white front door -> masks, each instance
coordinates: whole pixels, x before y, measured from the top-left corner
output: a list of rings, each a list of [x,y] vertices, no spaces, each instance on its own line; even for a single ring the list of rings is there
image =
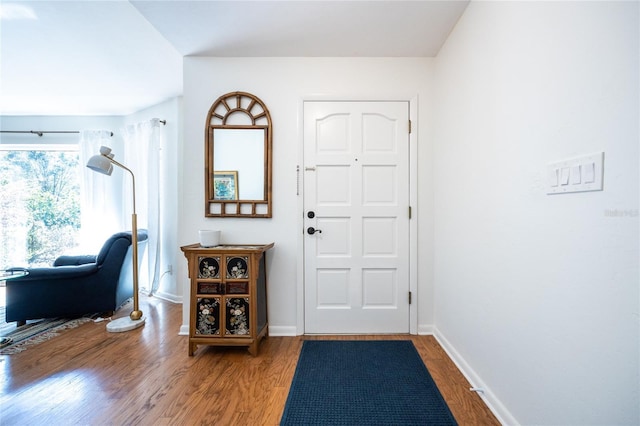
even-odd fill
[[[409,102],[304,102],[304,167],[305,333],[326,334],[409,333]]]

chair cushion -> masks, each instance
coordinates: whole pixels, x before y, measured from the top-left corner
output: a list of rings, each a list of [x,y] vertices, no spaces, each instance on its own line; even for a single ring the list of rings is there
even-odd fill
[[[88,263],[90,264],[78,265],[74,265],[54,267],[32,268],[28,268],[29,274],[11,281],[15,282],[36,281],[46,280],[48,282],[55,280],[69,280],[97,273],[98,267],[96,263]]]
[[[89,263],[96,263],[96,255],[64,255],[59,257],[54,261],[53,266],[57,267],[60,266],[74,266],[81,265]]]

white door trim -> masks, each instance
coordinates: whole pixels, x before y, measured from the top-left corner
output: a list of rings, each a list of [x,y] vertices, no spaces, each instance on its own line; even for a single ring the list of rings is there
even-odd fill
[[[419,127],[418,122],[418,96],[405,96],[352,97],[308,95],[300,98],[298,104],[297,122],[298,134],[297,167],[295,171],[297,175],[297,219],[296,223],[297,237],[297,252],[296,263],[297,267],[296,304],[296,334],[301,335],[305,334],[304,325],[304,265],[305,261],[304,250],[304,199],[303,195],[304,181],[303,161],[304,157],[304,103],[310,101],[404,101],[409,103],[412,126],[412,130],[409,136],[410,144],[409,150],[410,154],[409,168],[410,178],[410,203],[412,210],[412,215],[409,224],[409,245],[410,255],[409,278],[409,287],[412,294],[412,303],[409,308],[409,320],[410,334],[417,334],[418,328],[418,293],[417,284],[418,258],[417,254],[418,242],[418,193],[417,189],[418,179],[417,163],[418,155],[417,148]]]

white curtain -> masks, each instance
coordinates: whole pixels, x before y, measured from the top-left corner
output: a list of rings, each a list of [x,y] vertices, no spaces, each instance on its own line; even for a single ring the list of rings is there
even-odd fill
[[[138,228],[148,230],[148,239],[146,255],[143,259],[143,270],[147,264],[146,270],[141,272],[140,286],[151,295],[159,288],[160,250],[160,164],[161,132],[159,118],[147,121],[127,126],[123,131],[124,145],[124,164],[132,170],[136,179],[136,205]],[[130,197],[126,201],[131,204]],[[126,193],[130,193],[130,189]]]
[[[104,130],[86,130],[80,132],[79,149],[79,156],[81,172],[81,226],[79,246],[78,250],[84,253],[98,253],[103,244],[113,233],[121,231],[123,227],[119,189],[111,177],[97,173],[86,167],[89,158],[98,154],[101,146],[113,146],[111,132]]]

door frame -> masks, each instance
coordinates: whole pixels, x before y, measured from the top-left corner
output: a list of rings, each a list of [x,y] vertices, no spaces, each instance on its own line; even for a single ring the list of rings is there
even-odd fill
[[[305,300],[304,295],[305,286],[304,275],[305,262],[304,245],[304,169],[304,103],[316,101],[335,102],[371,102],[375,101],[390,102],[396,101],[409,102],[409,115],[412,125],[411,133],[409,135],[409,182],[410,186],[409,201],[412,211],[409,223],[409,290],[412,295],[412,302],[409,307],[409,333],[415,335],[418,331],[418,318],[419,302],[417,282],[418,259],[417,255],[418,241],[418,193],[417,189],[418,177],[418,154],[417,150],[419,125],[418,120],[418,98],[417,93],[409,96],[405,94],[397,96],[363,96],[355,97],[328,95],[307,95],[300,98],[298,104],[297,124],[298,132],[298,145],[296,173],[297,216],[296,226],[297,232],[297,254],[296,263],[297,267],[296,304],[296,336],[305,334],[304,319]]]

